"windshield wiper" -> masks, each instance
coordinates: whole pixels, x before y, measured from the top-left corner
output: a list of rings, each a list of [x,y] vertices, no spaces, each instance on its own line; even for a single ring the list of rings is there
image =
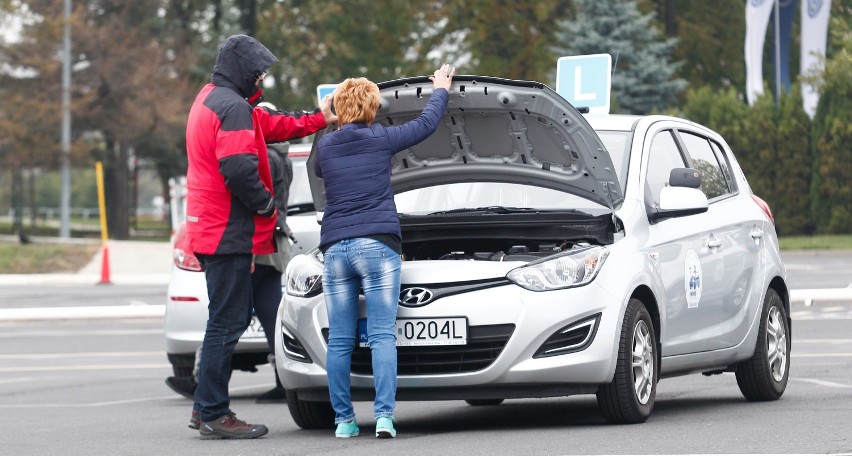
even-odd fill
[[[544,209],[520,207],[491,206],[472,208],[463,208],[433,212],[426,215],[432,216],[459,213],[482,214],[511,214],[530,213],[537,214],[546,213],[550,214],[567,213],[588,216],[592,216],[589,213],[575,209]]]
[[[456,213],[484,213],[501,214],[524,213],[533,213],[540,212],[540,209],[530,208],[509,207],[499,206],[485,206],[487,207],[469,208],[462,208],[450,210],[433,212],[427,215],[440,215]]]

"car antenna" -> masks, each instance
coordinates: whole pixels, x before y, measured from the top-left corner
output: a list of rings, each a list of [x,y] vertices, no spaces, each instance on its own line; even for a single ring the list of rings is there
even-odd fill
[[[613,78],[614,77],[617,66],[618,58],[620,51],[616,51],[615,60],[612,67],[611,78]]]

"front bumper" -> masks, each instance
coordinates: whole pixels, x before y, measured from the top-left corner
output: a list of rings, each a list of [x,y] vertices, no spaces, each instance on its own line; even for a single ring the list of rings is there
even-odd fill
[[[401,400],[542,397],[594,392],[598,385],[610,382],[613,376],[623,313],[623,302],[594,283],[582,287],[544,292],[533,292],[511,284],[445,297],[419,308],[399,307],[398,318],[467,317],[469,328],[493,325],[514,325],[510,337],[494,360],[486,367],[470,372],[415,375],[399,374],[397,396]],[[310,298],[300,298],[287,295],[281,302],[276,331],[276,368],[285,387],[307,400],[327,400],[327,374],[325,364],[326,341],[322,330],[328,326],[323,295]],[[583,350],[556,356],[534,358],[535,353],[549,337],[559,330],[595,315],[599,315],[593,339]],[[281,324],[296,337],[312,361],[308,363],[294,360],[286,355],[282,346]],[[373,380],[372,375],[353,373],[351,379],[353,398],[367,399],[372,396]],[[366,313],[362,296],[359,318],[366,318]]]

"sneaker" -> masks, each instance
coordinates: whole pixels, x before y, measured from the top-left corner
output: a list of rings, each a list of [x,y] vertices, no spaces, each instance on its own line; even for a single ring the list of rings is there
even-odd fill
[[[262,404],[269,403],[286,403],[286,391],[283,387],[277,386],[276,387],[260,395],[256,399],[256,403]]]
[[[197,387],[197,384],[193,378],[189,377],[168,377],[165,381],[166,385],[175,392],[189,399],[194,399],[194,394]]]
[[[188,427],[191,429],[198,430],[200,427],[201,420],[200,419],[200,412],[196,410],[192,410],[191,417],[189,421]]]
[[[209,422],[201,422],[199,432],[202,439],[251,439],[263,436],[268,433],[268,427],[258,424],[250,424],[236,418],[235,414],[232,412]]]
[[[358,436],[360,431],[355,419],[350,420],[342,422],[338,424],[335,433],[335,437],[340,438],[349,438]]]
[[[376,428],[376,438],[395,438],[397,433],[394,427],[394,418],[390,417],[382,416],[377,419]]]

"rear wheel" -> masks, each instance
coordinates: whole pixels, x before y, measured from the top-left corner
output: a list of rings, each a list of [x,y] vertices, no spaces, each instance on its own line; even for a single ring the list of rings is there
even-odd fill
[[[625,315],[621,332],[616,370],[612,382],[599,388],[597,392],[598,405],[605,419],[610,423],[623,424],[641,423],[646,421],[654,406],[658,373],[657,341],[651,317],[643,303],[637,299],[630,299]]]
[[[465,402],[472,406],[496,406],[502,403],[505,399],[472,399],[470,400],[465,400]]]
[[[743,395],[750,401],[765,401],[778,399],[785,391],[789,376],[789,355],[791,347],[791,341],[789,323],[783,302],[777,292],[770,288],[767,292],[764,300],[757,342],[752,358],[737,364],[736,377],[738,385]]]
[[[296,393],[288,390],[286,392],[288,408],[295,423],[300,427],[304,429],[324,429],[333,427],[335,414],[329,402],[309,401],[298,399]]]

